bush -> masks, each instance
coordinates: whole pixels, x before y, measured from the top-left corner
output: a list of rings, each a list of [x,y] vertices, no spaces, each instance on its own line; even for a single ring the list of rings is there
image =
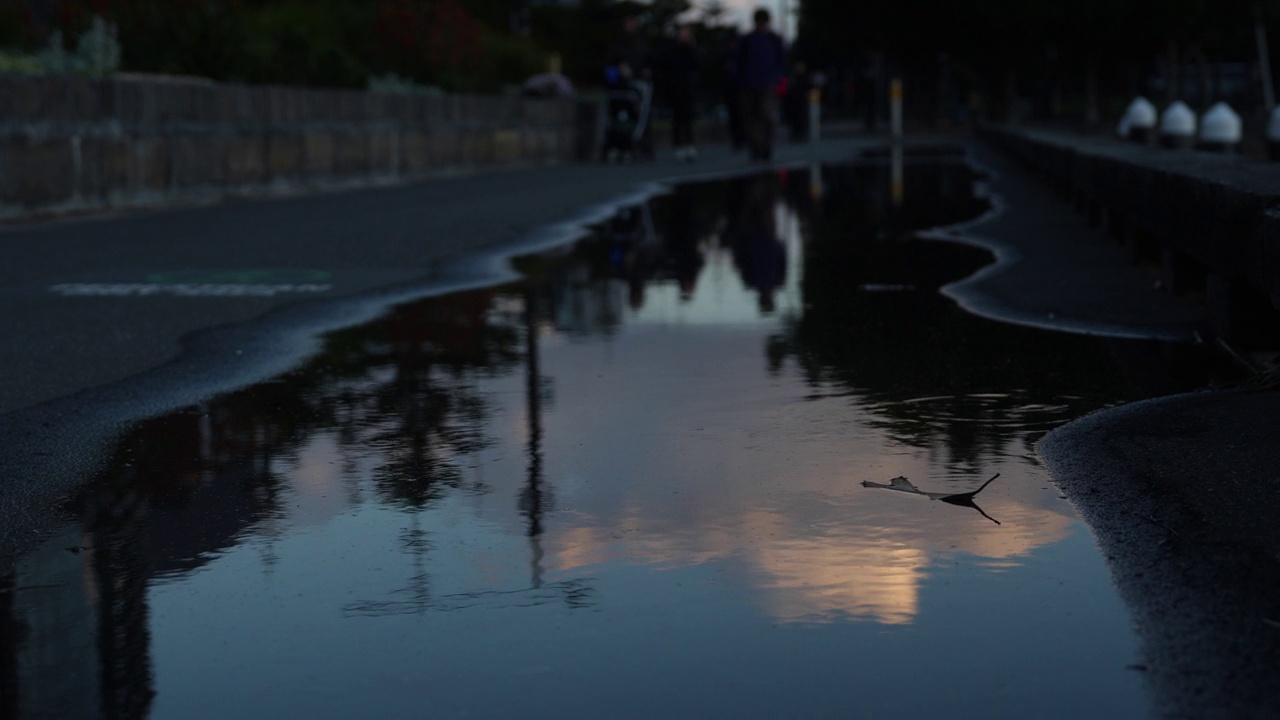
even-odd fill
[[[39,54],[25,54],[0,51],[0,72],[12,72],[34,74],[74,74],[100,77],[118,70],[120,65],[121,47],[114,34],[114,28],[110,27],[100,17],[96,17],[88,30],[80,35],[74,52],[67,52],[61,31],[54,30],[49,37],[48,45]]]
[[[23,0],[0,0],[0,46],[9,50],[0,60],[0,70],[102,74],[122,66],[132,71],[203,76],[214,80],[372,88],[392,92],[420,92],[425,86],[472,92],[491,92],[545,70],[545,57],[532,43],[479,20],[473,12],[481,12],[489,21],[505,15],[505,0],[199,0],[59,0],[48,27],[23,26],[27,5]],[[102,9],[119,28],[118,35],[92,13]],[[25,46],[13,39],[21,36],[51,41],[42,51],[36,41]]]
[[[13,48],[28,51],[38,47],[40,37],[35,27],[30,10],[22,0],[0,0],[0,47]]]
[[[43,74],[45,70],[44,65],[37,55],[0,52],[0,73]]]
[[[469,75],[456,78],[455,85],[458,89],[476,92],[492,92],[511,85],[517,85],[532,75],[548,71],[548,61],[545,53],[525,39],[494,33],[486,33],[483,43],[483,53]]]
[[[123,66],[134,71],[196,75],[216,79],[231,78],[244,42],[242,6],[238,0],[132,0],[114,5],[123,53]]]
[[[419,84],[410,79],[394,74],[389,74],[378,76],[371,76],[368,80],[367,89],[372,92],[407,94],[439,95],[443,92],[440,87]]]
[[[100,17],[95,17],[90,29],[78,38],[75,56],[83,71],[92,76],[97,77],[117,71],[120,66],[122,54],[120,44],[115,35],[115,28],[109,25]]]
[[[339,2],[302,2],[294,0],[263,7],[245,17],[243,55],[239,58],[235,74],[246,81],[353,87],[364,87],[369,77],[369,70],[358,54],[361,42],[358,32],[368,21],[355,5]]]

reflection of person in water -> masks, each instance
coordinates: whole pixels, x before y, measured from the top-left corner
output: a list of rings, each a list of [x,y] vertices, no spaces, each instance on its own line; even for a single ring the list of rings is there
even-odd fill
[[[775,308],[775,294],[786,278],[786,250],[778,235],[774,216],[777,199],[776,178],[771,174],[757,176],[746,180],[740,191],[731,194],[729,223],[726,229],[726,238],[731,246],[735,264],[745,285],[758,293],[761,314],[771,314]]]
[[[623,209],[614,216],[607,227],[611,247],[609,260],[614,276],[625,280],[628,285],[628,301],[633,310],[639,310],[644,304],[646,285],[656,270],[659,251],[647,205]]]
[[[664,240],[664,256],[672,276],[676,279],[679,289],[681,301],[686,302],[692,298],[698,277],[704,263],[703,252],[698,242],[699,236],[694,204],[694,200],[689,193],[676,193],[670,198],[671,205]]]

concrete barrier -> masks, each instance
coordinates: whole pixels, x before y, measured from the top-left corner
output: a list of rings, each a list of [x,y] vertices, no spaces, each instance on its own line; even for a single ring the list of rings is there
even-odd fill
[[[102,81],[76,77],[0,75],[0,219],[212,200],[225,196],[392,183],[465,169],[563,162],[593,157],[598,118],[594,101],[497,97],[403,95],[344,90],[214,83],[203,79],[122,74]]]
[[[1197,118],[1194,112],[1184,103],[1180,101],[1174,101],[1160,116],[1159,127],[1160,143],[1167,148],[1180,149],[1186,149],[1194,146],[1197,129]]]
[[[1130,103],[1121,119],[1117,129],[1118,136],[1139,144],[1146,144],[1153,139],[1158,119],[1158,113],[1154,105],[1144,97],[1139,97]]]
[[[1242,118],[1226,102],[1218,102],[1205,112],[1199,123],[1199,148],[1210,151],[1232,153],[1237,152],[1243,137],[1243,127]]]
[[[1228,341],[1246,347],[1280,349],[1280,190],[1280,166],[1254,158],[1197,151],[1171,152],[1105,138],[1051,131],[988,125],[979,130],[987,140],[1021,158],[1109,235],[1129,247],[1133,258],[1158,268],[1165,288],[1206,304],[1215,333]]]

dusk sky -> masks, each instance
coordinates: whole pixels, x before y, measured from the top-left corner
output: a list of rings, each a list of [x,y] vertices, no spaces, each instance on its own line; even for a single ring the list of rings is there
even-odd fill
[[[749,18],[752,11],[756,8],[762,6],[773,12],[775,29],[784,31],[788,37],[794,37],[795,27],[795,10],[800,4],[794,0],[721,0],[725,5],[729,7],[738,26],[744,30],[750,26]],[[694,0],[695,7],[701,8],[708,4],[707,0]],[[784,19],[784,6],[790,6],[791,15]]]

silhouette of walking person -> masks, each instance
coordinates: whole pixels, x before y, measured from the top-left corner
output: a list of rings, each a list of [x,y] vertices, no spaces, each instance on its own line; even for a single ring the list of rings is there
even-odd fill
[[[773,141],[778,115],[778,87],[786,72],[786,51],[782,38],[771,30],[771,16],[768,10],[760,7],[753,15],[753,30],[741,38],[735,51],[734,73],[739,89],[739,95],[750,154],[753,160],[768,160],[772,158]]]
[[[776,308],[775,293],[786,281],[787,265],[786,250],[778,234],[774,214],[777,197],[776,178],[772,175],[761,175],[747,180],[744,192],[735,195],[730,222],[726,233],[732,248],[733,260],[745,285],[757,293],[761,315],[771,314]]]

